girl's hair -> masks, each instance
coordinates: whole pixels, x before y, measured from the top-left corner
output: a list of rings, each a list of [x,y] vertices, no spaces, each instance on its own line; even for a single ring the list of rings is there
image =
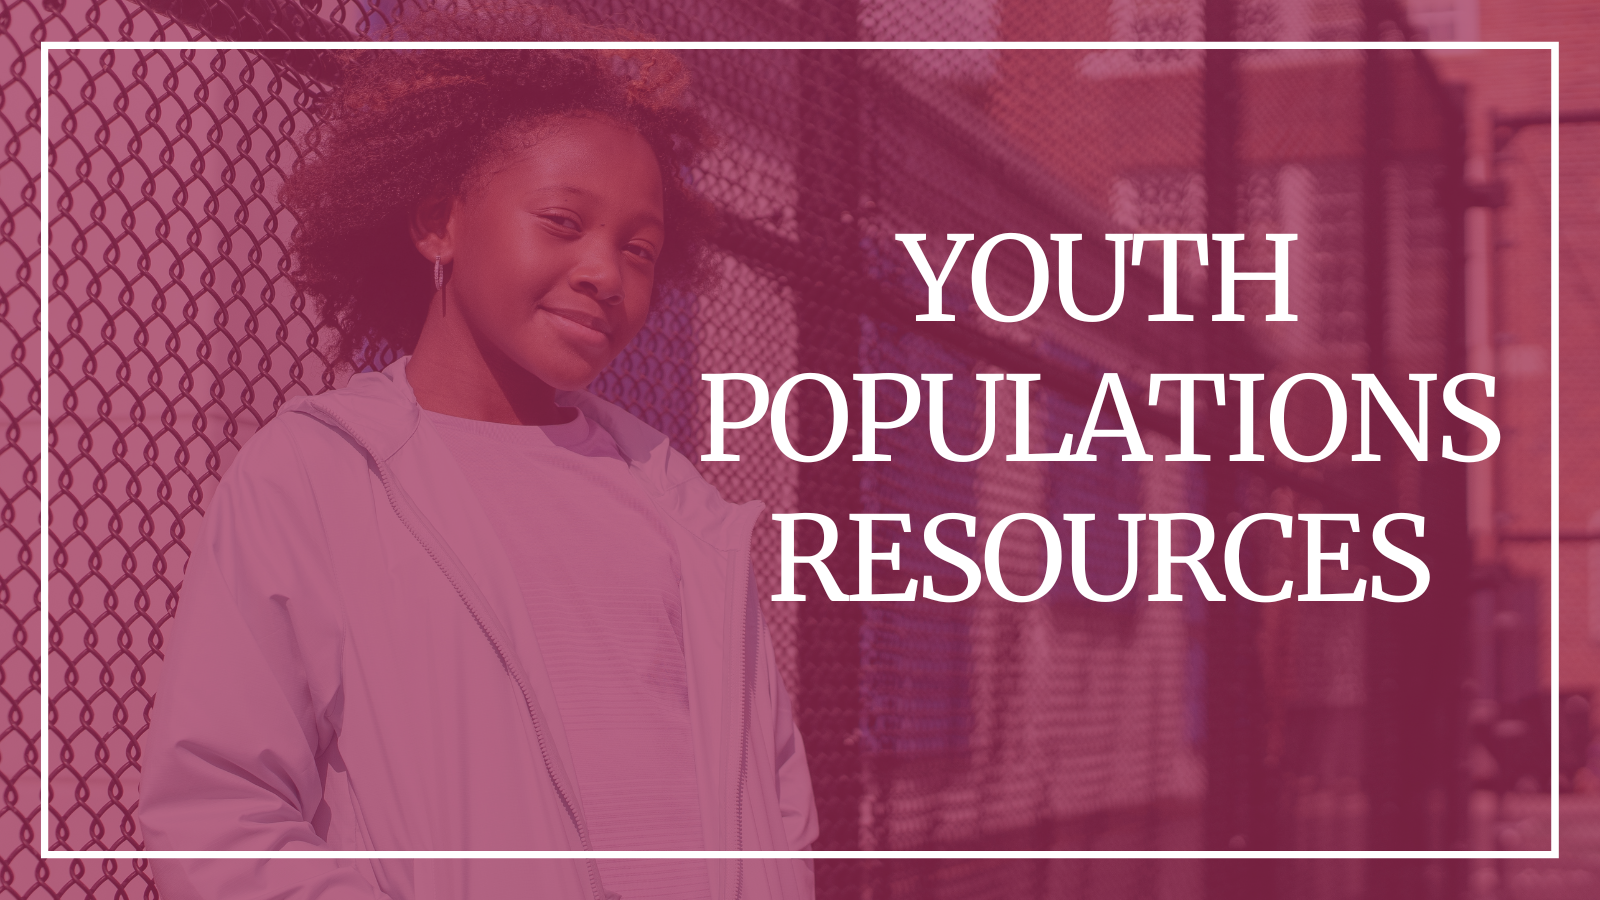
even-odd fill
[[[681,100],[689,75],[670,52],[643,48],[620,50],[400,50],[376,48],[342,51],[341,82],[322,99],[295,167],[279,196],[298,222],[291,241],[293,284],[316,302],[320,323],[338,336],[330,358],[335,368],[371,365],[380,349],[413,351],[433,292],[432,265],[415,250],[409,218],[426,197],[459,195],[484,158],[505,146],[508,137],[555,115],[600,114],[638,132],[654,150],[662,175],[667,240],[656,263],[656,288],[696,288],[707,274],[705,242],[715,222],[714,211],[684,181],[689,168],[710,138],[704,118]],[[477,4],[465,12],[424,11],[389,28],[388,39],[450,41],[612,41],[645,39],[627,31],[583,24],[561,12],[511,2]]]

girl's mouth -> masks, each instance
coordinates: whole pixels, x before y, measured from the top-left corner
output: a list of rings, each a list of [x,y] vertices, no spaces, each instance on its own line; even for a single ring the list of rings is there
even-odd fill
[[[608,320],[571,309],[545,305],[538,308],[542,310],[569,321],[604,336],[609,337],[612,332],[612,327]]]

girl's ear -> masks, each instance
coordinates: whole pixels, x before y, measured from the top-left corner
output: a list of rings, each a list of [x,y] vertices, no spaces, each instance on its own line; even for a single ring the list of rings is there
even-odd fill
[[[450,233],[450,224],[455,205],[455,197],[442,193],[427,195],[413,211],[409,222],[411,237],[419,253],[430,263],[437,257],[442,257],[447,263],[453,258],[453,240]]]

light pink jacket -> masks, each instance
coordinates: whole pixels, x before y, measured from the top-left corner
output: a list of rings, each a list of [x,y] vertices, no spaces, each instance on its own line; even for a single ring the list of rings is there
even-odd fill
[[[293,400],[246,445],[216,490],[190,559],[142,758],[139,815],[149,850],[437,850],[590,849],[583,806],[554,696],[510,562],[452,455],[423,417],[403,374],[404,358],[381,373],[357,374],[343,390]],[[750,534],[762,504],[730,505],[657,430],[584,391],[560,396],[611,433],[640,483],[674,527],[681,568],[690,716],[706,848],[739,850],[808,849],[818,831],[804,752],[750,580]],[[607,899],[593,860],[276,860],[155,861],[164,900],[356,900],[497,900],[514,897]],[[714,900],[807,900],[813,895],[811,862],[804,860],[742,859],[707,862]],[[629,550],[595,537],[596,578],[604,578],[604,559]]]

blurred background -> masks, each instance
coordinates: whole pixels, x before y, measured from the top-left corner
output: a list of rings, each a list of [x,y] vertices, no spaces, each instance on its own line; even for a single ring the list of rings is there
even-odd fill
[[[1222,530],[1251,512],[1423,513],[1433,587],[1415,603],[1152,603],[1149,558],[1132,598],[1091,604],[1066,584],[1026,607],[983,591],[963,604],[763,604],[808,746],[825,849],[1316,850],[1547,849],[1551,790],[1562,792],[1562,861],[875,861],[818,863],[820,897],[1577,898],[1600,893],[1600,756],[1589,736],[1600,696],[1600,510],[1594,449],[1599,270],[1586,241],[1600,236],[1600,60],[1596,17],[1581,2],[1272,0],[848,0],[562,3],[579,17],[681,40],[1562,40],[1562,528],[1550,531],[1550,80],[1544,50],[687,51],[695,97],[725,139],[692,177],[725,213],[715,244],[722,282],[702,296],[659,296],[647,331],[594,388],[659,426],[693,460],[707,449],[701,372],[752,371],[775,383],[796,372],[950,372],[951,446],[977,445],[978,372],[1037,372],[1035,431],[1080,433],[1101,372],[1122,373],[1155,462],[1048,464],[943,462],[918,435],[925,420],[878,438],[894,464],[792,463],[756,431],[729,436],[740,463],[697,463],[730,500],[763,499],[772,512],[909,512],[915,528],[943,511],[976,512],[980,533],[1010,512],[1205,512]],[[335,387],[306,302],[284,278],[290,219],[275,199],[317,97],[339,77],[331,55],[314,51],[54,51],[50,71],[50,684],[39,673],[39,40],[369,40],[415,3],[392,0],[4,0],[0,269],[17,273],[0,300],[13,351],[0,367],[2,595],[14,636],[0,663],[10,713],[0,737],[0,897],[155,896],[143,861],[38,861],[40,834],[55,849],[137,849],[138,745],[159,687],[161,642],[204,500],[241,445],[291,396]],[[1176,403],[1144,407],[1144,378],[1151,372],[1264,372],[1257,405],[1289,374],[1375,372],[1414,417],[1408,373],[1493,373],[1502,446],[1488,463],[1416,462],[1383,423],[1373,430],[1382,463],[1353,464],[1354,428],[1340,453],[1313,467],[1269,459],[1235,464],[1233,410],[1200,416],[1213,463],[1161,462],[1177,445]],[[1192,325],[1146,325],[1159,285],[1155,261],[1131,270],[1124,312],[1092,327],[1047,309],[1023,325],[999,326],[975,313],[962,266],[945,293],[956,327],[914,323],[924,287],[894,233],[925,232],[937,261],[947,232],[1081,233],[1073,277],[1080,305],[1099,310],[1111,296],[1110,232],[1241,233],[1240,270],[1271,269],[1266,233],[1290,232],[1295,326],[1270,328],[1266,286],[1239,289],[1246,323],[1214,323],[1217,267],[1180,263],[1181,303]],[[1259,585],[1304,576],[1299,540],[1246,545],[1245,565]],[[1125,570],[1120,528],[1090,531],[1092,581],[1119,584]],[[995,297],[1026,297],[1032,269],[1015,246],[996,252],[989,278]],[[1038,583],[1043,547],[1012,531],[1003,562],[1013,586]],[[829,408],[822,395],[796,394],[793,434],[822,431]],[[777,533],[769,524],[755,536],[763,593],[776,590]],[[49,727],[52,810],[40,821],[39,729]],[[1561,634],[1550,633],[1551,542],[1561,549]],[[911,540],[896,576],[948,571]],[[1350,581],[1387,570],[1356,540]],[[1557,699],[1559,774],[1550,772],[1551,691]],[[853,547],[840,547],[833,570],[853,590]],[[1550,683],[1551,640],[1560,640],[1559,682]],[[1433,427],[1467,438],[1436,406]],[[997,432],[1012,433],[1004,397]]]

